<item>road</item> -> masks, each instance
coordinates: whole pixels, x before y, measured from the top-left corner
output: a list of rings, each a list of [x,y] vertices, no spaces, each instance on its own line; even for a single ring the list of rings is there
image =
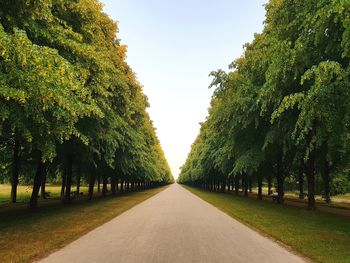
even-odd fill
[[[304,260],[267,238],[260,235],[178,185],[174,184],[165,190],[131,209],[107,223],[99,227],[39,262],[46,263],[73,263],[105,262],[132,263],[139,262],[160,263],[177,262],[181,263],[190,262],[215,262],[222,263],[229,262],[290,263],[304,262]]]

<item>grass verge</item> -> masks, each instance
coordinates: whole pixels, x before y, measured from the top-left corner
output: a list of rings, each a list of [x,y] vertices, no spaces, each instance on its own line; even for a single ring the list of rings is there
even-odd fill
[[[80,200],[68,205],[61,205],[59,200],[52,200],[42,204],[38,210],[32,211],[27,208],[27,204],[11,206],[6,207],[0,210],[0,258],[2,263],[29,262],[46,255],[56,249],[60,248],[100,225],[110,220],[139,203],[153,196],[166,188],[167,186],[138,192],[130,193],[115,197],[97,198],[91,201]]]
[[[28,202],[30,199],[32,192],[32,187],[30,184],[29,186],[23,185],[18,185],[17,190],[17,202]],[[10,202],[11,185],[7,184],[0,184],[0,207],[1,209],[1,204],[8,203]],[[50,192],[50,198],[56,198],[60,196],[61,189],[61,185],[49,185],[47,184],[45,188],[46,192]],[[79,191],[85,194],[89,191],[87,186],[81,186]],[[72,191],[76,191],[76,186],[72,184]],[[94,188],[97,189],[97,187]]]
[[[267,202],[242,197],[238,197],[231,194],[210,192],[192,187],[183,186],[188,190],[218,208],[232,217],[253,228],[283,243],[316,262],[335,263],[350,263],[350,251],[349,247],[350,241],[350,219],[344,217],[326,214],[316,211],[308,211],[304,209],[286,206],[282,206]]]

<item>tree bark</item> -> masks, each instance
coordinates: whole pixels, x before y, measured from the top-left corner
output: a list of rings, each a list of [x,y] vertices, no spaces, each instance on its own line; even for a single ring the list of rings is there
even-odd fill
[[[101,192],[100,185],[101,181],[100,174],[98,174],[97,177],[97,188],[99,194]]]
[[[88,196],[88,200],[92,200],[93,196],[94,189],[94,185],[96,180],[96,169],[97,168],[93,167],[92,172],[90,176],[89,183]]]
[[[62,177],[61,193],[61,197],[60,197],[63,202],[65,194],[66,181],[67,173],[65,165],[63,168]]]
[[[115,176],[112,175],[111,178],[111,189],[112,195],[116,195],[116,186],[117,182],[116,184],[117,181],[115,177]]]
[[[73,161],[73,157],[69,156],[67,159],[66,168],[67,175],[66,180],[66,186],[65,197],[64,201],[65,203],[69,203],[72,201],[71,197],[71,193],[72,177]]]
[[[39,191],[41,184],[42,177],[44,172],[45,166],[41,159],[41,157],[39,157],[39,160],[37,164],[37,168],[36,173],[34,179],[34,183],[31,197],[30,202],[30,208],[33,209],[37,208],[37,203]]]
[[[276,173],[277,181],[277,189],[278,193],[277,198],[277,203],[279,204],[283,204],[284,202],[284,178],[282,165],[282,156],[280,153],[277,160],[277,175]]]
[[[268,195],[270,196],[272,193],[272,181],[271,174],[269,174],[267,180],[268,178]]]
[[[221,192],[225,192],[226,188],[226,181],[224,180],[222,180],[221,185]]]
[[[248,190],[249,186],[248,179],[245,175],[244,182],[244,196],[247,197],[248,197]]]
[[[298,177],[299,187],[299,199],[304,199],[304,164],[303,164],[301,165],[300,165]]]
[[[308,158],[307,165],[307,169],[306,173],[308,185],[308,209],[313,210],[316,208],[315,197],[315,152],[313,149],[310,153],[309,160]]]
[[[80,196],[80,192],[81,178],[81,169],[80,165],[79,165],[77,173],[77,184],[76,188],[77,196],[78,197]]]
[[[19,169],[20,163],[19,154],[19,150],[20,146],[18,141],[16,140],[15,139],[13,151],[12,169],[11,188],[11,199],[12,203],[16,203],[17,201],[17,188],[19,181]]]
[[[124,185],[124,181],[122,178],[120,181],[120,193],[123,193]]]
[[[236,175],[234,181],[235,179],[235,195],[237,195],[238,197],[239,193],[239,179],[238,175]]]
[[[41,183],[41,197],[44,199],[46,199],[46,187],[47,173],[46,168],[45,171],[44,170],[43,175]]]
[[[106,175],[103,175],[102,180],[103,185],[102,186],[102,196],[106,197],[104,196],[106,196],[108,191],[107,187],[108,179]]]
[[[324,197],[327,203],[330,203],[331,199],[330,194],[330,180],[331,182],[330,173],[329,165],[328,161],[325,161],[324,166],[323,172],[324,190]]]
[[[258,197],[256,197],[260,200],[262,200],[262,177],[260,174],[258,177]]]

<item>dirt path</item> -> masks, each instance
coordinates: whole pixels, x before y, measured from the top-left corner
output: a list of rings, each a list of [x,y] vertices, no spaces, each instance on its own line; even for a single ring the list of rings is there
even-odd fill
[[[212,206],[178,185],[174,184],[162,192],[129,210],[111,221],[99,227],[62,249],[52,254],[40,262],[51,263],[61,263],[118,262],[122,263],[147,262],[153,263],[162,262],[216,262],[220,263],[231,262],[239,263],[244,262],[275,263],[304,262],[304,261],[272,241],[255,232]]]

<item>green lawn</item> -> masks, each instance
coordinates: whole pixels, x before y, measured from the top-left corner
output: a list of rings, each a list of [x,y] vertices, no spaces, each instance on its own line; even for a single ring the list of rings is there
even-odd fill
[[[348,200],[350,203],[350,193],[346,193],[348,194],[340,195],[336,196],[335,199],[339,199]]]
[[[17,191],[17,200],[18,202],[29,201],[32,191],[32,186],[29,186],[19,185]],[[0,184],[0,202],[6,202],[10,201],[10,199],[11,185],[7,184]],[[45,190],[46,188],[46,192],[50,192],[50,197],[56,198],[55,197],[60,197],[61,186],[59,185],[46,185]],[[89,187],[84,186],[80,187],[80,192],[88,193],[87,192],[88,188]],[[72,186],[72,191],[75,191],[75,186]]]
[[[317,205],[319,205],[338,208],[350,209],[350,193],[346,193],[348,194],[333,196],[331,197],[331,201],[332,202],[328,203],[323,199],[321,195],[316,195],[315,197]],[[285,195],[284,195],[286,200],[300,202],[305,203],[305,207],[307,204],[307,198],[306,196],[303,200],[299,199],[299,195],[298,191],[285,191]],[[265,197],[269,194],[268,193],[267,187],[263,187],[263,194]],[[253,193],[255,194],[259,193],[257,188],[253,188]],[[273,187],[273,191],[275,192],[275,190]]]
[[[108,196],[107,198],[98,197],[91,201],[83,200],[77,200],[68,205],[62,205],[58,199],[52,199],[41,202],[39,209],[32,211],[27,208],[27,203],[1,205],[0,210],[0,263],[32,262],[33,260],[44,256],[50,252],[65,245],[91,230],[115,217],[139,203],[165,189],[165,187],[161,187],[140,192],[129,193],[115,197]]]
[[[255,200],[251,198],[237,197],[231,194],[210,192],[186,186],[184,187],[204,200],[212,204],[229,215],[259,231],[278,240],[291,247],[296,251],[317,262],[340,263],[350,262],[350,219],[348,218],[321,213],[316,211],[308,211],[304,209],[286,206],[282,206],[268,202]]]

